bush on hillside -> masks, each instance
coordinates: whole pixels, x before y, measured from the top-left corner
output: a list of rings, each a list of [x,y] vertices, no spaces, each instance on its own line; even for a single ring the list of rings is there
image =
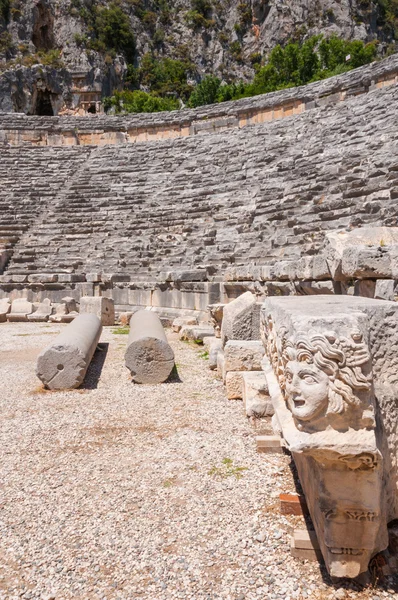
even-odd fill
[[[112,106],[117,114],[124,113],[151,113],[156,112],[177,110],[179,107],[179,103],[177,99],[173,98],[162,98],[139,90],[131,91],[126,90],[122,92],[117,92],[110,98],[104,98],[104,107],[107,112]]]

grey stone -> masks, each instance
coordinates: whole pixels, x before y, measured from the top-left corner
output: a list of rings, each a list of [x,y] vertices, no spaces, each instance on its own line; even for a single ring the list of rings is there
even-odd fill
[[[79,387],[83,381],[92,358],[102,331],[102,326],[97,316],[92,314],[80,315],[61,332],[49,346],[40,353],[37,361],[36,374],[46,387],[53,390],[70,389]]]
[[[221,338],[223,346],[230,340],[257,340],[260,338],[259,317],[261,305],[257,304],[255,296],[250,292],[246,292],[228,304],[224,307],[222,324],[221,329]]]
[[[154,311],[139,310],[130,318],[130,330],[127,347],[125,355],[125,363],[132,375],[134,383],[151,384],[163,383],[169,376],[174,366],[174,353],[167,341],[167,339],[158,315]]]
[[[98,297],[90,296],[84,296],[80,298],[80,314],[96,314],[101,321],[102,326],[113,326],[115,323],[115,315],[114,302],[113,300],[102,296]]]

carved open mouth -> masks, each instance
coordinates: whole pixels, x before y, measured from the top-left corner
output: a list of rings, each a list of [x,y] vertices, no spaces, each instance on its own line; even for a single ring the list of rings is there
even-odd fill
[[[294,404],[295,408],[300,407],[305,405],[305,401],[301,399],[293,399]]]

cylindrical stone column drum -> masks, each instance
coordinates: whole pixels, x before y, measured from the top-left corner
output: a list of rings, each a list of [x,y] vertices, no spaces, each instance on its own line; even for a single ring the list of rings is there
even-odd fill
[[[136,383],[149,384],[155,384],[164,382],[169,376],[174,366],[174,354],[172,349],[168,343],[162,324],[157,314],[151,311],[139,310],[130,318],[130,331],[128,340],[128,344],[125,355],[125,364],[130,371]]]
[[[83,382],[85,375],[94,353],[103,328],[100,320],[95,314],[82,314],[75,318],[65,329],[39,356],[37,362],[36,373],[47,389],[57,390],[77,388]]]

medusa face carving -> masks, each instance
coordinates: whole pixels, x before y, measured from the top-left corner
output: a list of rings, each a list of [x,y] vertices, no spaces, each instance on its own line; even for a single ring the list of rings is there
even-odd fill
[[[282,352],[283,375],[281,379],[281,386],[284,391],[287,404],[293,415],[300,422],[310,422],[320,417],[331,415],[343,415],[346,411],[364,408],[369,404],[369,393],[371,386],[371,375],[366,373],[366,365],[369,361],[370,355],[359,331],[353,331],[350,338],[338,338],[334,332],[328,332],[306,336],[301,334],[294,339],[285,342]]]

